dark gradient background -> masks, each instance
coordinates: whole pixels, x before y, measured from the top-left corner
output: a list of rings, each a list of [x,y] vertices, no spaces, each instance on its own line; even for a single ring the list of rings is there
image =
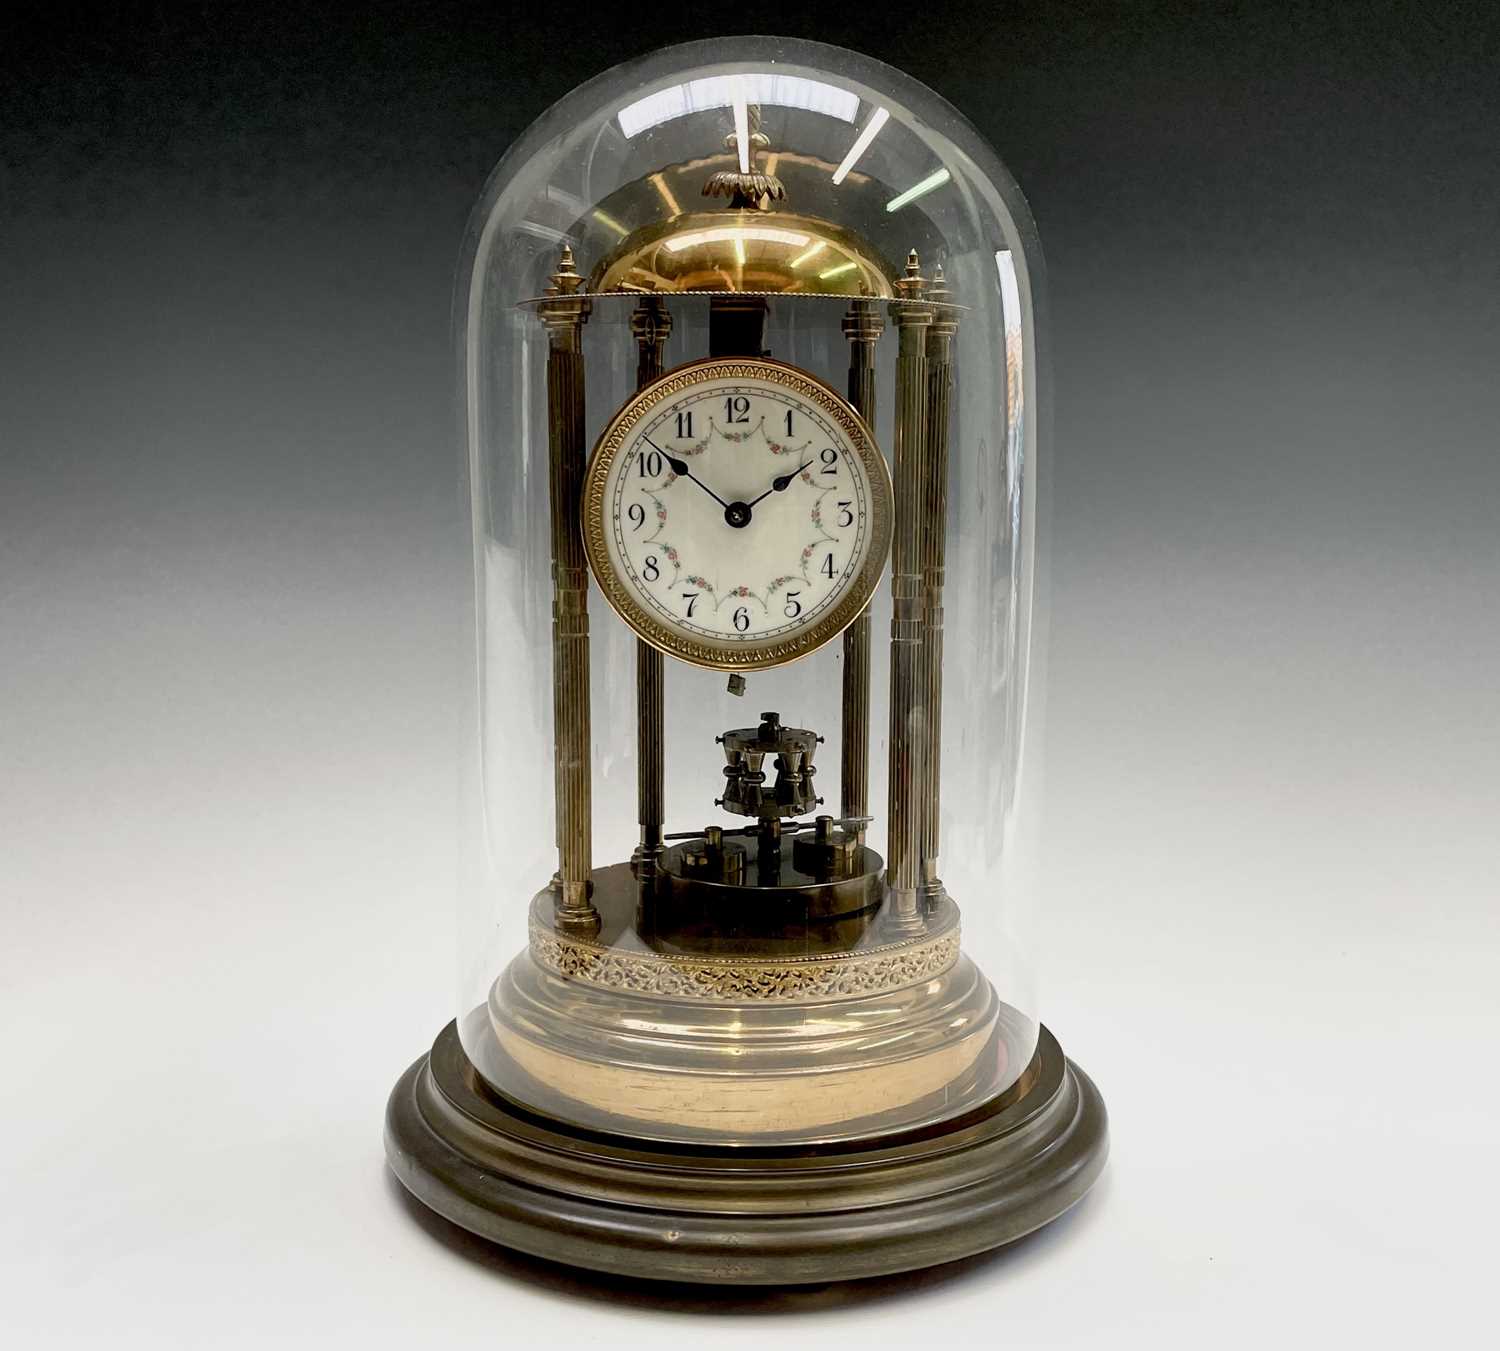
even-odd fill
[[[1486,1287],[1497,1128],[1500,684],[1500,25],[1491,6],[916,5],[908,14],[850,5],[743,12],[661,4],[633,11],[434,5],[10,8],[0,32],[0,979],[7,1071],[0,1095],[0,1299],[28,1347],[110,1331],[116,1346],[491,1337],[499,1327],[660,1343],[660,1311],[789,1309],[835,1341],[1010,1328],[1015,1345],[1259,1346],[1358,1337],[1365,1347],[1473,1331]],[[767,28],[844,43],[894,62],[944,93],[993,141],[1029,196],[1047,250],[1055,369],[1049,596],[1047,1021],[1102,1085],[1114,1114],[1115,1159],[1099,1192],[1047,1235],[937,1278],[768,1299],[646,1296],[495,1256],[411,1215],[381,1170],[377,1128],[388,1083],[450,1014],[457,665],[468,553],[455,432],[450,276],[470,204],[505,147],[542,108],[601,67],[677,38]],[[764,1321],[718,1322],[723,1342],[766,1338]]]

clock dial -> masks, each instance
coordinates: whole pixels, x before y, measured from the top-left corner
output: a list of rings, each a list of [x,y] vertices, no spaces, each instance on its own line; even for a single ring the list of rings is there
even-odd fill
[[[610,602],[639,635],[665,651],[704,666],[743,669],[775,665],[805,654],[833,637],[858,614],[876,585],[890,544],[890,476],[866,426],[841,398],[803,371],[768,360],[737,359],[699,362],[670,373],[629,402],[599,441],[585,487],[585,540],[594,573]]]

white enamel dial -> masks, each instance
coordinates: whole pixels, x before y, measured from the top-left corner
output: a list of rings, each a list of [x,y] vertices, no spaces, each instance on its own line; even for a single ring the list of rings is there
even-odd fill
[[[878,580],[890,542],[890,475],[862,420],[830,389],[797,369],[767,360],[726,358],[679,368],[637,395],[614,420],[596,450],[585,489],[585,540],[596,577],[613,605],[642,637],[670,653],[705,666],[747,669],[793,660],[833,637],[860,612]]]

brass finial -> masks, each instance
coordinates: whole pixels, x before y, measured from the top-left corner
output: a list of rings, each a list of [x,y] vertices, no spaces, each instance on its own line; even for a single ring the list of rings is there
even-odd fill
[[[916,249],[912,248],[909,252],[903,276],[895,283],[898,292],[902,299],[917,301],[922,299],[927,288],[927,281],[921,274],[919,257]]]
[[[577,272],[575,258],[571,245],[565,242],[562,247],[557,270],[550,277],[549,295],[571,295],[582,285],[584,278]]]
[[[950,303],[953,292],[947,284],[943,267],[940,262],[935,267],[931,283],[927,293],[927,299],[937,305],[946,305]]]
[[[560,331],[571,331],[576,339],[578,326],[589,314],[591,303],[586,297],[575,295],[584,287],[586,279],[577,271],[575,258],[571,245],[564,243],[560,252],[557,268],[550,276],[544,300],[537,308],[538,316],[548,328]]]
[[[939,337],[951,338],[957,330],[959,309],[953,302],[953,291],[947,284],[943,267],[940,263],[935,267],[931,285],[925,298],[935,306],[932,332]]]
[[[704,196],[723,196],[729,198],[731,207],[738,209],[763,209],[768,202],[784,200],[786,196],[785,186],[777,176],[756,169],[756,157],[769,146],[769,138],[759,130],[761,115],[759,105],[750,105],[747,114],[749,145],[747,159],[750,171],[744,172],[738,169],[715,171],[701,189]],[[737,155],[739,149],[737,132],[731,131],[725,138],[725,149]]]

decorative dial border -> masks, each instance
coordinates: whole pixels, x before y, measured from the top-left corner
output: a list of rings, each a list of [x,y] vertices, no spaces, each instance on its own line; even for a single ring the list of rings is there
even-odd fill
[[[736,671],[764,669],[782,665],[815,651],[843,631],[865,608],[878,585],[889,553],[893,523],[893,495],[890,472],[868,425],[849,403],[823,382],[796,367],[767,358],[707,358],[674,368],[633,396],[604,429],[591,457],[584,481],[582,533],[590,570],[612,608],[641,639],[667,654],[707,669]],[[620,581],[608,556],[606,486],[611,466],[635,429],[656,407],[699,384],[716,379],[757,380],[781,386],[817,406],[839,426],[863,464],[871,490],[869,513],[870,542],[864,565],[847,586],[841,600],[807,629],[786,640],[754,645],[694,639],[666,627],[640,605]]]

